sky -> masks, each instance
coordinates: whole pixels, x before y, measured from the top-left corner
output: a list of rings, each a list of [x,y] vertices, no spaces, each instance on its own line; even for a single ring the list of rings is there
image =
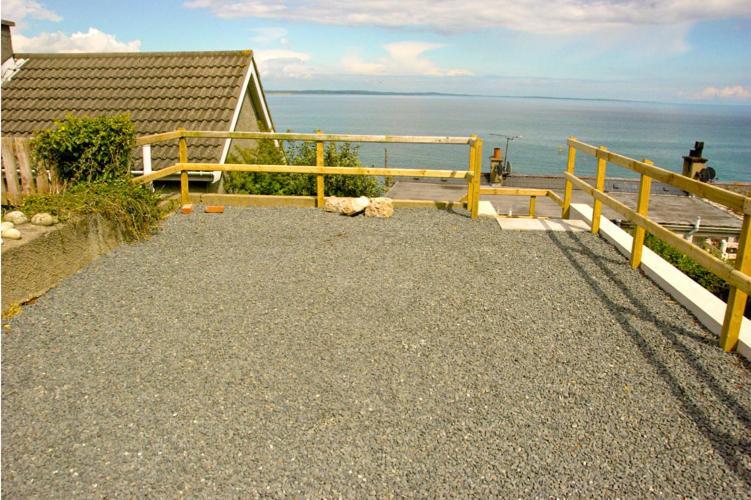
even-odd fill
[[[253,49],[266,90],[304,90],[309,89],[463,93],[488,95],[537,96],[740,104],[751,105],[751,0],[271,0],[153,0],[149,1],[1,0],[1,18],[15,21],[13,41],[16,52],[179,51]]]

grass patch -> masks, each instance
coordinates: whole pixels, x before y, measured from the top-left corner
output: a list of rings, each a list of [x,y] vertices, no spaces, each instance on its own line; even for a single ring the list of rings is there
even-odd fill
[[[136,185],[125,179],[76,184],[60,194],[44,194],[32,195],[24,199],[18,209],[25,213],[29,218],[36,213],[47,212],[58,217],[62,221],[71,220],[85,216],[98,215],[119,225],[126,241],[134,241],[150,236],[155,230],[166,209],[160,207],[160,196],[144,186]]]

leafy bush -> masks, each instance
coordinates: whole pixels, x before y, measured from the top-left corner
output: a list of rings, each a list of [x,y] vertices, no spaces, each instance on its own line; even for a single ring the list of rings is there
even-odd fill
[[[697,263],[692,259],[671,246],[648,233],[645,238],[645,245],[692,279],[717,296],[726,298],[729,291],[728,285],[721,279]]]
[[[58,194],[42,194],[32,195],[24,199],[19,209],[29,217],[40,212],[47,212],[59,217],[61,221],[74,219],[79,216],[98,215],[119,225],[127,241],[133,241],[152,234],[163,214],[159,206],[160,196],[144,186],[134,184],[127,179],[121,178],[109,181],[100,180],[89,183],[79,183]]]
[[[311,196],[316,194],[316,175],[303,174],[260,173],[232,172],[225,176],[225,189],[232,193],[279,195],[300,195]],[[270,140],[260,140],[255,148],[237,148],[228,158],[228,163],[263,164],[285,164],[284,157],[289,165],[316,165],[316,144],[309,142],[293,142],[283,151]],[[327,196],[359,196],[376,197],[383,194],[383,186],[374,176],[326,175],[325,180],[325,192]],[[360,167],[359,147],[346,143],[341,144],[327,143],[324,152],[324,162],[326,166]]]
[[[62,181],[68,184],[120,178],[128,175],[131,162],[131,156],[135,141],[135,129],[128,115],[88,117],[75,117],[69,114],[64,120],[55,122],[52,128],[39,132],[31,142],[32,154],[39,164],[49,169],[54,169]]]

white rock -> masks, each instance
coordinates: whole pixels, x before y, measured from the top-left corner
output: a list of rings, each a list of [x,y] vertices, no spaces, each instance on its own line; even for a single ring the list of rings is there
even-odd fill
[[[38,213],[31,217],[31,223],[34,225],[46,226],[50,226],[59,222],[57,218],[48,213]]]
[[[14,211],[6,213],[2,220],[8,222],[12,222],[16,226],[26,223],[28,219],[23,212],[19,211]]]
[[[1,225],[1,231],[5,231],[6,229],[10,229],[14,228],[14,224],[11,222],[2,222]]]
[[[324,211],[340,213],[344,215],[352,216],[362,212],[369,206],[370,200],[365,196],[357,198],[331,197],[327,197],[324,207]]]
[[[21,239],[21,234],[19,230],[14,228],[8,228],[10,229],[6,229],[2,230],[1,234],[2,238],[7,239],[11,239],[16,240]]]
[[[393,201],[389,198],[379,197],[370,199],[370,203],[365,210],[365,216],[370,217],[376,217],[387,218],[392,216],[394,212]]]

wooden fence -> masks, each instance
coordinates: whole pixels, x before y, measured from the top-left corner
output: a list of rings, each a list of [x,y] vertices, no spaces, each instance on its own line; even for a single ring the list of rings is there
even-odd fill
[[[329,175],[374,175],[379,176],[464,179],[467,183],[466,205],[473,219],[477,217],[480,194],[480,182],[482,162],[482,148],[483,140],[475,136],[463,137],[409,136],[331,134],[316,133],[308,134],[263,132],[191,131],[181,129],[175,131],[141,137],[136,140],[136,146],[149,146],[155,143],[178,139],[179,161],[174,165],[134,178],[134,182],[146,183],[174,174],[180,173],[181,183],[181,201],[184,205],[190,201],[188,171],[219,171],[316,174],[316,189],[315,206],[322,208],[324,204],[324,176]],[[469,145],[467,170],[441,170],[409,168],[384,168],[324,166],[324,147],[326,142],[396,143],[447,145]],[[187,138],[264,139],[279,141],[307,141],[316,143],[316,165],[265,165],[198,163],[189,163],[188,158]],[[299,197],[274,196],[282,205],[288,197],[290,202],[299,203]],[[424,204],[445,202],[424,200]],[[410,200],[416,203],[423,200]]]
[[[30,139],[19,137],[3,137],[1,142],[2,160],[2,205],[17,205],[28,195],[38,193],[54,193],[61,191],[61,186],[54,173],[46,169],[37,168],[33,163],[30,148]]]
[[[748,295],[751,290],[751,198],[713,185],[704,183],[656,166],[647,159],[640,161],[609,151],[604,146],[596,147],[579,141],[571,136],[568,140],[568,161],[565,176],[565,188],[561,215],[568,219],[574,186],[593,196],[592,232],[598,234],[602,204],[606,205],[633,223],[635,227],[630,263],[634,269],[640,267],[645,235],[648,232],[686,255],[730,285],[730,292],[719,343],[725,351],[733,351],[737,346],[740,328]],[[735,266],[730,265],[657,223],[648,217],[651,185],[653,179],[722,205],[744,215]],[[636,211],[616,199],[604,193],[606,169],[609,163],[641,174]],[[595,187],[575,175],[575,163],[577,151],[597,158]]]

